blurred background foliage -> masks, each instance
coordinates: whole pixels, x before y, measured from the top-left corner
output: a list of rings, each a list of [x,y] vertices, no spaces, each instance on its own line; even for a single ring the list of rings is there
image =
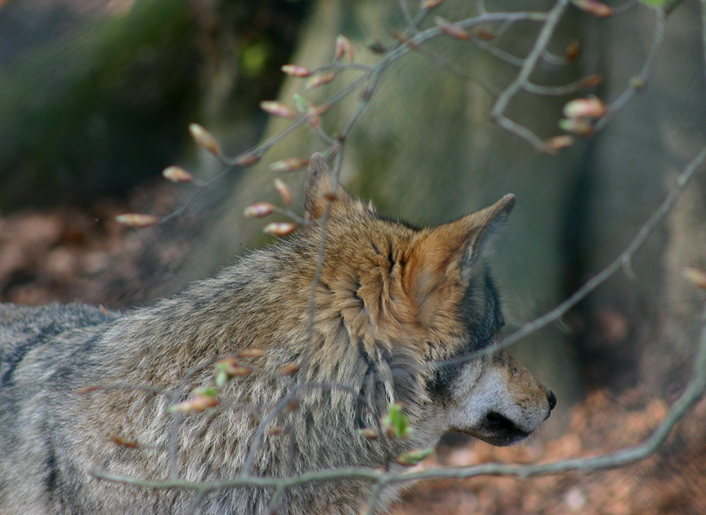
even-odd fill
[[[307,1],[243,1],[123,0],[9,1],[0,2],[0,182],[0,210],[59,202],[85,202],[101,195],[122,195],[140,181],[153,176],[168,163],[191,152],[185,128],[190,121],[243,123],[240,134],[250,144],[256,141],[266,118],[256,111],[260,98],[275,95],[282,78],[278,68],[289,55],[307,8]]]
[[[188,138],[187,124],[197,121],[214,133],[231,156],[284,128],[288,121],[268,119],[257,103],[276,98],[291,105],[293,93],[302,93],[315,102],[345,83],[345,74],[320,91],[305,92],[302,79],[284,79],[279,66],[291,62],[314,68],[330,61],[338,33],[352,40],[358,62],[375,63],[380,57],[366,48],[372,43],[388,48],[405,25],[399,1],[385,0],[0,0],[0,211],[4,217],[19,209],[60,204],[86,205],[143,192],[140,207],[146,209],[162,168],[177,163],[206,178],[220,171],[220,165]],[[443,38],[430,42],[429,48],[483,79],[473,82],[449,72],[414,52],[392,66],[345,148],[342,179],[352,192],[375,202],[383,214],[422,225],[440,223],[484,207],[511,191],[519,201],[496,251],[496,270],[511,330],[549,310],[618,255],[665,196],[674,178],[706,143],[704,62],[698,1],[674,2],[648,87],[626,105],[603,131],[555,155],[542,155],[525,142],[497,127],[488,116],[497,92],[479,82],[490,82],[501,91],[516,75],[518,68],[467,42]],[[684,266],[706,268],[706,180],[701,172],[665,222],[632,262],[632,273],[617,276],[561,321],[530,337],[512,351],[561,397],[552,435],[565,425],[568,407],[588,389],[607,386],[619,391],[639,384],[669,398],[682,387],[689,370],[703,299],[682,276]],[[141,233],[138,242],[115,254],[100,297],[73,291],[73,297],[125,307],[174,292],[192,280],[212,273],[245,249],[271,240],[261,234],[263,220],[244,220],[242,208],[257,201],[277,199],[268,165],[278,159],[307,155],[326,146],[305,126],[273,148],[257,166],[233,171],[171,223]],[[505,113],[546,139],[561,132],[556,125],[566,101],[591,91],[609,103],[618,98],[642,67],[652,47],[656,17],[652,8],[631,1],[632,8],[605,20],[572,8],[562,20],[548,49],[561,57],[577,41],[581,57],[563,66],[544,61],[532,81],[555,86],[598,72],[605,78],[601,85],[580,94],[552,97],[520,93]],[[506,32],[498,46],[515,56],[525,57],[538,34],[538,25],[519,23]],[[360,97],[353,96],[321,117],[326,130],[336,135],[357,109]],[[472,14],[474,2],[446,0],[437,13],[452,21]],[[522,9],[550,9],[554,1],[522,2]],[[492,9],[518,9],[517,2],[486,2]],[[295,192],[301,189],[302,173],[286,177]],[[187,187],[169,189],[171,195],[187,194]],[[129,276],[120,267],[130,260]]]

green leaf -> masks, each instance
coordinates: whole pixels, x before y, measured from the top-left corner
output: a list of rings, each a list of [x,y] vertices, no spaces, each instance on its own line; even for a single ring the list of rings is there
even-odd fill
[[[201,387],[194,389],[193,394],[195,396],[215,397],[218,395],[219,391],[217,388],[211,387]]]
[[[300,113],[304,113],[308,112],[310,104],[308,100],[301,95],[294,93],[293,98],[294,102],[297,109]]]
[[[407,439],[411,436],[413,430],[409,425],[409,419],[404,411],[404,407],[402,403],[398,402],[399,403],[390,404],[388,408],[388,412],[385,416],[382,421],[383,428],[388,436],[396,438]]]
[[[226,385],[231,378],[227,371],[226,371],[221,368],[216,371],[215,380],[217,388],[221,388]]]
[[[425,459],[434,451],[432,447],[424,449],[415,449],[401,454],[394,460],[399,464],[406,466],[414,466]]]

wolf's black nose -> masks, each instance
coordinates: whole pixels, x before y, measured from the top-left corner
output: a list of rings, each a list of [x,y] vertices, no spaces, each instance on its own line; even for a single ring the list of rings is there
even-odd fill
[[[555,394],[550,390],[549,392],[548,399],[550,411],[553,410],[556,405],[557,401]]]

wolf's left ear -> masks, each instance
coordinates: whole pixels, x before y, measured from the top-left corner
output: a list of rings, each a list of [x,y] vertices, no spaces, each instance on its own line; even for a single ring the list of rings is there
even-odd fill
[[[448,224],[453,232],[457,232],[461,237],[466,232],[466,248],[463,257],[464,265],[470,265],[490,249],[491,243],[499,228],[503,226],[514,206],[517,198],[511,194],[507,194],[495,204],[476,213],[467,216],[455,222]]]
[[[311,156],[304,187],[304,199],[305,209],[309,219],[318,219],[323,216],[326,206],[330,202],[323,197],[332,193],[333,181],[333,173],[327,162],[325,157],[320,153],[316,153]],[[351,198],[339,184],[335,193],[335,198],[333,201],[333,208],[335,212],[338,208],[347,206],[352,202]]]
[[[450,223],[442,225],[430,231],[416,246],[409,263],[406,289],[413,297],[421,313],[428,307],[435,305],[435,296],[442,292],[449,279],[455,279],[467,284],[471,278],[477,262],[488,251],[493,235],[506,220],[515,203],[515,196],[506,195],[494,205]]]

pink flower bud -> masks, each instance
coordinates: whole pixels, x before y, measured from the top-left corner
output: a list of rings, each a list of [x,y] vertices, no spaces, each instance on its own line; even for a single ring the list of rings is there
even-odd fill
[[[495,33],[484,27],[480,26],[481,27],[477,27],[473,30],[473,34],[480,39],[485,40],[491,40],[495,38]]]
[[[559,120],[559,127],[568,132],[583,136],[591,136],[594,132],[594,128],[590,121],[584,118],[564,118]]]
[[[595,86],[601,83],[602,83],[603,79],[602,75],[598,74],[593,74],[584,78],[581,83],[583,87],[590,87]]]
[[[336,72],[328,72],[326,73],[320,73],[315,75],[309,79],[306,85],[306,89],[313,89],[327,83],[332,81],[336,76]]]
[[[560,135],[549,139],[545,142],[545,146],[543,150],[547,153],[556,153],[556,151],[573,145],[575,141],[573,137],[569,135]]]
[[[688,267],[683,269],[683,276],[689,281],[696,286],[701,289],[706,289],[706,271],[700,269]]]
[[[292,412],[298,408],[299,404],[299,400],[298,399],[294,399],[291,401],[283,408],[282,413],[284,414],[288,414]]]
[[[578,40],[573,40],[575,41],[570,42],[565,51],[565,54],[567,61],[572,62],[576,60],[579,57],[581,49]]]
[[[318,109],[312,106],[310,106],[307,112],[307,116],[309,125],[315,130],[321,127],[321,123],[320,117],[319,115],[320,113]]]
[[[235,160],[234,164],[245,167],[253,165],[260,161],[261,157],[262,157],[260,153],[255,152],[251,152],[243,155]]]
[[[378,432],[375,430],[371,428],[363,428],[358,430],[360,435],[369,440],[376,440],[379,436]]]
[[[214,397],[205,395],[200,395],[189,400],[170,406],[168,410],[170,412],[185,413],[202,412],[210,408],[217,406],[219,403],[218,399]]]
[[[271,164],[269,168],[272,171],[280,173],[289,172],[308,166],[308,159],[300,158],[288,158],[283,160],[277,161]]]
[[[276,207],[271,203],[267,202],[260,202],[249,206],[244,209],[244,215],[249,218],[261,218],[269,215],[273,213]]]
[[[182,168],[177,166],[171,166],[164,169],[162,173],[163,177],[172,182],[177,183],[192,182],[194,178],[193,178],[192,174],[188,172]]]
[[[159,222],[159,217],[153,215],[145,214],[129,213],[131,214],[124,214],[116,216],[116,220],[120,223],[126,226],[142,228],[157,225]]]
[[[603,18],[609,17],[613,15],[614,11],[609,7],[601,2],[594,0],[572,0],[572,3],[578,8],[586,12],[593,14],[598,17]]]
[[[275,188],[283,200],[286,206],[291,206],[292,202],[292,194],[290,189],[286,183],[277,177],[274,181]]]
[[[131,449],[137,449],[140,447],[136,442],[127,440],[115,435],[110,436],[111,441],[117,445],[123,447]]]
[[[297,371],[298,371],[300,367],[298,363],[294,362],[293,362],[279,368],[277,371],[278,374],[282,376],[289,376],[293,374]]]
[[[349,62],[353,62],[354,58],[354,49],[352,44],[350,40],[346,37],[342,35],[339,35],[336,40],[334,60],[338,60],[347,54]]]
[[[195,123],[189,124],[189,130],[197,145],[205,149],[215,155],[220,155],[220,148],[216,140],[213,135],[200,125]]]
[[[265,350],[260,348],[247,348],[239,351],[238,356],[245,358],[257,358],[261,357],[265,354]]]
[[[280,237],[283,237],[288,235],[295,231],[297,226],[295,224],[286,222],[275,222],[267,225],[263,230],[265,233]]]
[[[448,21],[438,16],[434,20],[437,26],[446,34],[460,40],[466,40],[470,38],[470,34],[468,32],[458,25]]]
[[[563,111],[565,117],[570,118],[592,118],[597,119],[603,117],[607,111],[606,107],[600,99],[592,95],[591,97],[572,100],[565,105]]]
[[[295,65],[284,65],[281,67],[281,71],[291,76],[296,77],[308,77],[310,74],[310,70],[306,67]]]
[[[283,118],[293,118],[297,115],[290,107],[280,102],[272,101],[262,101],[260,104],[260,108],[264,111],[275,116]]]

